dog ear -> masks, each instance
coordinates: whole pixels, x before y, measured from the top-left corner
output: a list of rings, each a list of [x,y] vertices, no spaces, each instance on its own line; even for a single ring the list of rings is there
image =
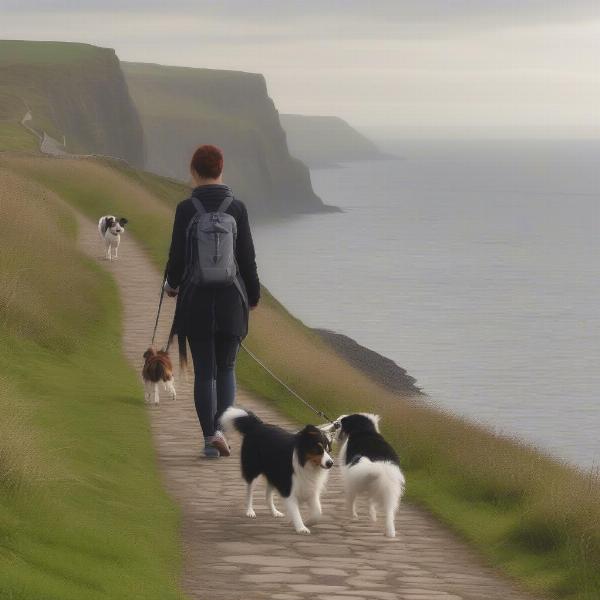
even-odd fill
[[[144,352],[143,357],[145,359],[146,359],[152,356],[156,355],[156,350],[155,352],[154,348],[150,347]]]
[[[370,413],[360,413],[364,416],[370,420],[373,424],[377,432],[379,432],[379,428],[380,416],[376,414]]]
[[[306,425],[300,430],[298,432],[299,435],[305,435],[303,436],[310,435],[311,435],[311,429],[313,426],[309,424],[307,425]]]
[[[300,466],[304,467],[306,463],[307,457],[307,449],[309,445],[309,440],[308,425],[298,431],[296,435],[297,443],[297,455]]]
[[[125,226],[128,222],[128,219],[123,217],[121,218],[119,218],[118,221],[121,226]]]
[[[112,217],[108,217],[106,220],[106,224],[108,228],[112,227],[113,223],[114,225],[115,219]]]

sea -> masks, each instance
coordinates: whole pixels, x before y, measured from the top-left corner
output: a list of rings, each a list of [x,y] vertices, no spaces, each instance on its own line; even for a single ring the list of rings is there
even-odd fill
[[[394,155],[388,159],[347,163],[336,167],[310,170],[314,189],[326,203],[341,207],[341,213],[305,215],[281,221],[253,225],[261,280],[282,303],[308,326],[335,330],[390,358],[409,372],[434,404],[507,435],[520,438],[565,461],[587,470],[600,465],[600,141],[585,140],[419,141],[384,141],[383,148]]]

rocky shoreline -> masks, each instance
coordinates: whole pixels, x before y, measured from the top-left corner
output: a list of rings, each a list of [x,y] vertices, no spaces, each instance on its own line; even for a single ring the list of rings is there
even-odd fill
[[[408,374],[406,370],[399,366],[392,360],[370,349],[359,344],[348,336],[330,330],[315,328],[314,331],[337,353],[356,368],[363,372],[374,381],[392,391],[404,395],[426,395],[416,384],[416,379]]]

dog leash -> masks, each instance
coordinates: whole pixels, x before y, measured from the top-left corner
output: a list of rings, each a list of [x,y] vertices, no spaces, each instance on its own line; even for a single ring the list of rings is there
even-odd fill
[[[152,337],[151,346],[154,347],[155,339],[157,331],[159,320],[161,310],[164,297],[165,289],[164,291],[167,276],[168,264],[165,267],[164,275],[162,280],[161,289],[156,318]]]
[[[326,420],[331,425],[334,430],[339,428],[340,424],[328,417],[325,412],[316,408],[312,405],[299,394],[289,386],[261,361],[253,352],[249,350],[245,344],[241,343],[242,349],[277,382],[289,392],[293,396],[318,416]],[[165,268],[164,274],[161,286],[161,290],[156,318],[153,332],[151,345],[154,346],[165,290],[164,291],[167,275],[168,263]],[[167,352],[172,338],[172,337],[172,330],[166,348]]]
[[[258,364],[276,381],[292,395],[318,416],[324,419],[332,425],[334,430],[339,428],[339,422],[333,420],[328,417],[324,411],[319,410],[312,405],[289,386],[270,369],[251,351],[242,342],[241,344],[242,349]]]

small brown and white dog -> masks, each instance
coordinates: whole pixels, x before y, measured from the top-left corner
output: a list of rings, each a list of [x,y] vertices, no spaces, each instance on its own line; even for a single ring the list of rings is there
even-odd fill
[[[118,249],[120,242],[120,235],[125,231],[124,227],[129,221],[125,218],[117,218],[111,215],[107,215],[102,217],[101,217],[98,223],[98,231],[105,243],[105,259],[112,261],[113,259],[113,248],[114,250],[114,259],[118,259]]]
[[[169,392],[174,400],[176,400],[176,391],[174,386],[173,367],[168,353],[164,351],[157,351],[151,347],[142,355],[145,361],[142,371],[142,376],[145,388],[145,399],[147,403],[159,404],[159,383],[163,384],[165,391]]]

